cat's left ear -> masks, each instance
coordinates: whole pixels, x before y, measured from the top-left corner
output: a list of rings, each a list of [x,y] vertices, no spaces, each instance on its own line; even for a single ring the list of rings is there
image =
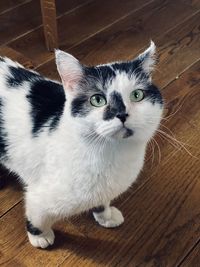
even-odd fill
[[[73,90],[79,82],[81,79],[83,75],[83,70],[82,66],[78,60],[70,54],[60,50],[55,50],[55,54],[57,69],[61,78],[63,85],[66,90]]]
[[[156,63],[156,47],[153,41],[151,41],[150,45],[143,53],[139,55],[137,59],[139,60],[143,70],[144,70],[145,73],[150,75],[153,70]]]

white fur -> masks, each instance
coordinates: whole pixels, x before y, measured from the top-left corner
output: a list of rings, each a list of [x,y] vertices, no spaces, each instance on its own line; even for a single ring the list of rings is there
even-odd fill
[[[39,228],[43,233],[37,236],[28,234],[31,244],[36,247],[44,248],[54,243],[54,235],[51,229],[52,224],[60,218],[71,216],[98,206],[103,205],[107,207],[103,213],[94,213],[95,219],[104,227],[114,227],[120,225],[124,220],[122,215],[115,207],[109,207],[109,203],[129,188],[136,179],[143,165],[146,146],[159,124],[162,112],[161,107],[157,104],[153,105],[148,101],[132,104],[129,99],[130,92],[135,88],[141,88],[142,84],[138,84],[137,78],[128,80],[126,75],[119,73],[109,86],[108,92],[114,89],[123,93],[123,99],[131,116],[127,120],[126,125],[134,130],[134,136],[126,139],[122,139],[119,131],[115,138],[109,138],[122,127],[118,118],[108,121],[100,120],[101,115],[101,108],[90,113],[85,120],[78,118],[72,118],[69,111],[71,99],[70,92],[66,90],[67,100],[62,118],[57,129],[50,134],[47,128],[37,138],[33,138],[31,132],[31,118],[29,114],[30,110],[26,97],[30,86],[26,81],[22,90],[7,89],[5,74],[7,70],[5,63],[0,63],[1,78],[0,83],[0,94],[5,101],[5,126],[8,132],[9,152],[9,159],[3,162],[11,171],[15,171],[19,175],[26,186],[25,200],[26,210],[26,215],[34,226]],[[99,142],[95,145],[88,138],[88,142],[84,142],[79,136],[83,133],[89,133],[94,125],[101,136],[109,137],[107,141],[103,144]],[[59,63],[67,57],[59,58],[63,52],[57,52],[58,72],[66,72]],[[73,63],[75,59],[71,57],[72,71],[79,73],[78,65]],[[149,119],[154,121],[149,125]],[[65,78],[64,73],[61,77]]]
[[[55,52],[56,62],[58,71],[60,74],[62,81],[63,85],[69,88],[73,88],[77,83],[81,77],[82,73],[82,69],[81,65],[77,59],[75,58],[70,54],[57,49]]]
[[[139,58],[144,59],[143,66],[143,68],[146,73],[150,73],[153,70],[155,62],[155,55],[156,47],[153,41],[151,41],[149,48],[145,50],[142,54],[139,55]]]
[[[38,236],[37,235],[33,235],[28,232],[28,237],[31,244],[35,247],[42,248],[47,248],[49,245],[53,245],[55,238],[54,232],[51,230],[47,231],[49,232],[45,232]]]
[[[116,208],[111,206],[111,207],[108,206],[103,212],[97,213],[94,212],[93,215],[96,221],[102,226],[108,228],[114,228],[119,226],[124,222],[124,218],[121,212]]]

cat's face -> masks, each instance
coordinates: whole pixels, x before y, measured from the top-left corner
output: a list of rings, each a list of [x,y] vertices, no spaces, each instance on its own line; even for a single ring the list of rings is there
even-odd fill
[[[85,137],[89,138],[103,137],[107,139],[127,140],[128,139],[147,141],[151,138],[155,131],[158,127],[162,114],[163,105],[161,96],[158,89],[151,82],[151,73],[154,62],[155,45],[151,42],[151,46],[142,54],[137,58],[132,61],[107,64],[94,67],[86,67],[81,65],[75,58],[68,54],[57,50],[56,57],[57,66],[67,95],[67,99],[71,115],[72,121],[80,134]]]

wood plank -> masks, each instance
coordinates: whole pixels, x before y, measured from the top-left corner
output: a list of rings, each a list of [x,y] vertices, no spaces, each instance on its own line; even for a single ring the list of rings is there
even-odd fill
[[[35,0],[33,1],[29,1],[24,4],[12,9],[5,13],[0,14],[0,22],[1,26],[0,31],[0,45],[5,44],[16,38],[18,38],[21,34],[23,37],[25,33],[30,32],[36,28],[40,26],[42,30],[42,20],[41,9],[39,0]],[[76,7],[81,5],[85,1],[81,0],[67,0],[69,1],[61,0],[57,0],[57,15],[59,16]],[[41,41],[44,42],[43,34]],[[22,14],[21,16],[18,14]],[[6,30],[11,29],[13,30]]]
[[[198,0],[192,0],[192,5],[197,8],[200,8],[200,1]]]
[[[111,24],[113,23],[121,17],[126,16],[128,13],[133,12],[137,9],[141,9],[144,5],[148,5],[148,1],[142,0],[136,1],[128,0],[123,2],[119,0],[101,1],[96,0],[69,14],[68,14],[57,20],[58,24],[58,28],[59,42],[61,49],[64,45],[65,49],[71,47],[80,42]],[[40,28],[28,34],[22,38],[18,38],[17,40],[10,43],[10,46],[19,51],[23,51],[25,55],[29,56],[38,64],[48,60],[54,56],[46,52],[45,48],[42,42],[42,29]],[[182,10],[183,17],[185,13],[190,14],[196,10],[196,9],[188,5],[185,5],[185,9]],[[67,36],[66,33],[66,25],[71,25],[67,29]],[[115,7],[113,10],[113,5]]]
[[[154,76],[156,81],[160,86],[164,86],[182,72],[189,65],[197,59],[200,58],[200,51],[198,48],[200,40],[200,31],[198,26],[200,19],[200,12],[182,22],[186,15],[183,11],[185,9],[184,5],[178,5],[179,10],[173,7],[163,7],[163,2],[157,1],[122,20],[78,45],[68,50],[72,54],[85,64],[93,65],[118,60],[122,60],[134,58],[140,51],[145,49],[149,43],[150,38],[154,40],[158,48],[159,60],[158,70]],[[59,79],[54,60],[53,60],[39,67],[37,70],[45,75],[55,79]],[[170,30],[170,29],[174,24],[173,16],[176,16],[176,23],[181,23],[176,27]],[[186,46],[184,43],[188,35],[193,39]],[[183,55],[178,47],[180,43],[184,51]],[[187,12],[196,12],[191,10],[187,8]],[[175,3],[171,1],[168,5],[172,5]],[[174,13],[170,10],[174,10],[175,9]],[[166,30],[169,33],[165,34]]]
[[[10,11],[12,9],[16,8],[17,6],[22,5],[27,2],[29,2],[32,0],[1,0],[0,3],[0,14],[3,13]]]
[[[20,201],[22,198],[22,189],[18,183],[17,184],[17,179],[13,176],[8,174],[5,170],[1,169],[0,170],[0,176],[1,182],[3,178],[4,185],[2,190],[0,187],[0,204],[1,202],[0,209],[0,217],[1,217]]]
[[[180,266],[181,267],[199,267],[200,265],[200,242],[198,242],[198,243],[188,256],[183,262]]]
[[[162,62],[162,67],[158,64],[159,75],[155,76],[155,82],[164,86],[169,82],[169,79],[173,79],[180,74],[180,73],[194,62],[200,58],[200,51],[199,47],[200,39],[200,12],[189,19],[178,27],[177,27],[172,31],[165,34],[164,38],[159,38],[158,42],[160,57],[160,62]],[[174,73],[170,70],[176,69],[176,73]],[[168,70],[168,65],[170,67]]]
[[[18,62],[24,66],[24,67],[32,69],[34,68],[33,62],[29,59],[27,58],[22,54],[9,47],[5,46],[1,46],[0,49],[0,54],[1,56],[5,56],[12,59],[13,60]]]
[[[38,0],[34,1],[30,1],[18,7],[0,15],[0,22],[2,26],[1,25],[0,32],[1,37],[0,40],[0,45],[4,44],[22,34],[25,32],[29,31],[36,27],[42,23],[40,7],[40,4]],[[19,13],[24,15],[19,16]],[[12,31],[10,30],[5,30],[8,29],[12,29]]]
[[[10,266],[24,264],[27,266],[49,266],[49,263],[64,266],[110,266],[134,266],[141,264],[147,263],[151,266],[172,266],[179,260],[180,255],[186,253],[188,248],[195,242],[197,234],[194,234],[200,221],[199,210],[199,194],[200,184],[198,179],[198,175],[200,166],[196,160],[191,158],[188,154],[182,154],[176,153],[166,164],[164,160],[160,165],[158,170],[144,186],[134,194],[130,194],[124,201],[120,201],[118,205],[124,213],[126,220],[123,226],[115,230],[104,229],[96,225],[90,217],[79,217],[72,221],[74,225],[61,223],[58,227],[56,243],[50,254],[49,251],[37,250],[30,246],[26,238],[22,218],[19,214],[23,212],[22,206],[18,205],[0,219],[1,244],[0,249],[1,258],[0,263]],[[190,96],[190,101],[186,101],[184,108],[180,113],[184,115],[190,111],[190,122],[193,122],[193,115],[200,116],[199,104],[200,98],[198,79],[194,87],[194,81],[192,84],[192,75],[199,74],[200,62],[193,67],[193,71],[187,71],[182,80],[176,80],[171,87],[165,89],[171,100],[173,100],[172,89],[175,95],[181,95],[180,88],[187,88],[181,97],[186,99]],[[194,155],[199,156],[198,148],[200,144],[199,136],[200,120],[197,125],[198,128],[192,129],[188,121],[180,120],[180,117],[174,117],[175,123],[178,127],[173,131],[182,133],[184,139],[188,139],[193,146],[191,151]],[[189,75],[190,72],[191,81],[188,86],[185,75]],[[13,239],[17,241],[13,245]],[[168,156],[173,156],[173,152]],[[18,228],[18,232],[13,230]],[[166,146],[171,147],[167,143]]]

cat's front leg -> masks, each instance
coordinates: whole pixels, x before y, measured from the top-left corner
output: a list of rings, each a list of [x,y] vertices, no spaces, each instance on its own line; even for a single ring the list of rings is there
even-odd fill
[[[29,193],[27,193],[26,202],[26,227],[29,240],[31,244],[35,247],[42,248],[46,248],[51,245],[53,245],[55,237],[54,233],[51,227],[55,220],[52,219],[52,217],[44,206],[43,199],[39,200],[39,196],[37,196],[37,202],[36,200],[35,202],[33,197],[31,197]]]
[[[91,211],[93,211],[93,215],[96,221],[102,226],[108,228],[114,228],[119,226],[124,222],[124,218],[121,212],[115,207],[108,204],[107,205],[103,205],[98,207],[96,207]]]

